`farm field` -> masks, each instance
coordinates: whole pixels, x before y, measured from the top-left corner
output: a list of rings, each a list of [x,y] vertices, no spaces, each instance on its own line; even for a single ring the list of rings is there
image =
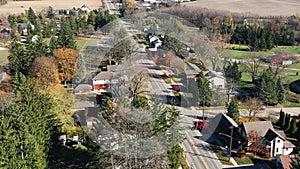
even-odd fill
[[[184,3],[185,6],[190,7],[200,7],[204,8],[213,9],[224,10],[233,12],[242,13],[246,15],[249,14],[253,14],[267,16],[273,15],[274,16],[290,16],[296,13],[299,13],[300,9],[300,4],[298,0],[229,0],[225,1],[213,0],[198,0],[192,2]]]
[[[64,1],[58,0],[41,0],[37,1],[9,1],[8,4],[0,6],[0,15],[2,14],[6,15],[7,14],[15,13],[19,13],[23,12],[30,7],[32,7],[34,10],[39,11],[42,9],[50,6],[54,8],[52,9],[60,8],[69,9],[74,8],[72,7],[78,8],[84,5],[88,6],[91,9],[97,9],[102,6],[101,0],[76,0],[78,1],[70,0],[62,0]]]

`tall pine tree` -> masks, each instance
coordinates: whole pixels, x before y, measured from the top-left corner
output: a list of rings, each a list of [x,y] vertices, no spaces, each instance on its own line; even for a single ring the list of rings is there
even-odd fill
[[[227,108],[227,115],[233,119],[238,125],[239,123],[240,114],[239,112],[238,103],[237,99],[233,99],[230,103],[228,107]]]
[[[200,73],[200,75],[198,79],[197,80],[197,84],[199,92],[199,105],[202,106],[202,105],[209,106],[211,103],[212,94],[210,86],[210,82],[204,77],[203,73]]]

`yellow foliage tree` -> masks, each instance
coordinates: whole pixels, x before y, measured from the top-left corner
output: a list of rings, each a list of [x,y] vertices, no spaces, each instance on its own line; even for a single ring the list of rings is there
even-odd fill
[[[134,6],[135,4],[135,0],[126,0],[126,3],[129,5]]]
[[[39,85],[41,89],[45,89],[52,85],[55,85],[59,83],[58,65],[55,59],[56,58],[50,57],[37,57],[32,64],[31,68],[29,70],[29,76]]]
[[[62,48],[58,49],[55,49],[53,53],[58,63],[59,73],[59,79],[61,80],[61,84],[63,81],[66,86],[66,83],[72,81],[73,75],[75,74],[76,70],[76,63],[79,52],[73,49],[69,48]]]

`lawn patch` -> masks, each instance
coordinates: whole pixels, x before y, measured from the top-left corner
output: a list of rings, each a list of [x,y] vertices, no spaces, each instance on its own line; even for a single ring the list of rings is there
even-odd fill
[[[234,160],[238,163],[236,164],[242,165],[249,164],[253,164],[252,160],[248,157],[246,155],[244,158],[234,157]]]
[[[8,58],[7,58],[9,54],[9,50],[0,50],[0,66],[7,64],[8,64]]]
[[[218,158],[221,162],[223,165],[234,165],[229,161],[229,157],[227,157],[223,150],[218,146],[211,144],[210,146],[214,151]]]

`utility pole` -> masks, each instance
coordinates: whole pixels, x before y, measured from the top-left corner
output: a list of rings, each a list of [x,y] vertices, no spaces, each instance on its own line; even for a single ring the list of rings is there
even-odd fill
[[[232,142],[233,128],[233,126],[228,127],[231,129],[230,143],[229,151],[230,155],[230,159],[232,156],[231,156]]]

